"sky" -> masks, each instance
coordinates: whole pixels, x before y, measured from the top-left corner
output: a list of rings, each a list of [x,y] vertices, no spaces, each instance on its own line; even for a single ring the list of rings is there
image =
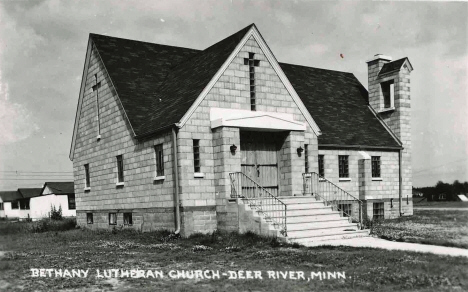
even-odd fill
[[[367,61],[378,52],[395,58],[408,57],[414,68],[411,74],[413,174],[413,184],[417,187],[433,185],[440,180],[447,182],[468,181],[468,2],[442,2],[260,1],[219,0],[210,1],[71,1],[46,0],[42,1],[0,1],[0,190],[14,190],[19,187],[41,187],[44,181],[72,180],[72,163],[68,158],[89,32],[162,44],[199,49],[203,49],[234,33],[248,25],[254,23],[279,61],[353,73],[367,88]]]

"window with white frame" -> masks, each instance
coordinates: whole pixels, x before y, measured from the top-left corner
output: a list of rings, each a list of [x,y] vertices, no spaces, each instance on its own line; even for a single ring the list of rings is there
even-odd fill
[[[198,139],[194,139],[193,142],[193,146],[194,164],[194,172],[197,173],[201,173],[201,169],[200,154],[200,140]]]
[[[385,110],[386,109],[395,107],[394,106],[394,93],[395,95],[394,86],[394,80],[389,80],[391,81],[383,82],[381,84],[382,91],[383,97],[383,101]]]
[[[117,223],[117,213],[109,213],[109,225],[116,225]]]
[[[339,158],[339,178],[349,178],[349,156],[347,155],[339,155],[338,160]]]
[[[380,156],[373,156],[371,157],[372,171],[372,177],[375,178],[380,178],[381,176],[381,163]]]
[[[122,155],[118,155],[116,158],[117,162],[118,179],[118,183],[123,183],[124,181],[124,166],[123,157]]]
[[[156,176],[161,177],[159,176],[164,176],[164,161],[163,144],[159,144],[159,145],[154,146],[155,151],[156,167]]]

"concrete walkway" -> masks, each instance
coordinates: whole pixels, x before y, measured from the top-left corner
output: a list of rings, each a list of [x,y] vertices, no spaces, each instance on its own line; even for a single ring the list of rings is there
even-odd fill
[[[426,253],[431,253],[441,255],[457,256],[461,256],[468,257],[468,249],[457,248],[422,244],[390,241],[378,238],[372,237],[360,237],[356,238],[326,241],[318,242],[302,243],[306,246],[319,246],[323,245],[342,246],[360,247],[379,248],[390,250],[398,250],[419,252]]]
[[[435,208],[427,207],[413,207],[413,209],[418,210],[430,210],[445,211],[449,211],[453,210],[458,211],[468,211],[468,208],[444,208],[439,207]]]

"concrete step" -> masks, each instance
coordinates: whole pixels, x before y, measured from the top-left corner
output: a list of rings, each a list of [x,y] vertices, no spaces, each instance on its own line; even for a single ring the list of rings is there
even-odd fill
[[[348,233],[360,231],[356,225],[349,225],[347,226],[337,226],[325,228],[318,229],[296,230],[288,230],[288,237],[295,238],[307,238],[324,236],[331,235],[339,233]]]
[[[289,196],[285,197],[278,197],[278,199],[287,204],[292,203],[308,203],[319,202],[323,202],[319,200],[318,200],[314,197],[308,197],[304,196],[298,197]]]
[[[332,233],[320,236],[298,238],[290,237],[288,232],[288,240],[292,242],[302,243],[311,242],[324,241],[331,240],[335,240],[351,238],[360,237],[365,237],[369,236],[369,230],[359,230],[361,231],[347,232],[342,232]]]
[[[311,222],[287,223],[287,227],[288,231],[298,230],[319,229],[327,228],[340,227],[338,226],[345,227],[350,227],[354,228],[356,224],[349,223],[348,220],[328,220],[330,221],[315,222]]]
[[[307,216],[314,215],[333,214],[340,214],[336,211],[334,211],[330,208],[332,207],[324,207],[320,208],[306,209],[287,210],[287,216]]]
[[[316,201],[318,202],[304,203],[288,203],[287,206],[287,210],[309,209],[314,209],[327,207],[330,208],[330,207],[324,205],[323,202],[320,202]]]
[[[320,214],[306,215],[302,215],[294,216],[288,213],[287,220],[288,223],[302,223],[323,221],[332,220],[338,220],[341,218],[338,212],[334,211],[324,213]],[[280,216],[272,213],[272,217],[282,217]]]

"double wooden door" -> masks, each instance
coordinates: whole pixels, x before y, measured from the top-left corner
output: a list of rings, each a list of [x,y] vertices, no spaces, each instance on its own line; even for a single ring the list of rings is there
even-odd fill
[[[241,171],[275,196],[277,196],[279,192],[278,181],[278,138],[274,133],[250,132],[241,132],[240,140],[241,144]],[[243,181],[242,187],[245,192],[254,187],[253,184],[248,181]]]

